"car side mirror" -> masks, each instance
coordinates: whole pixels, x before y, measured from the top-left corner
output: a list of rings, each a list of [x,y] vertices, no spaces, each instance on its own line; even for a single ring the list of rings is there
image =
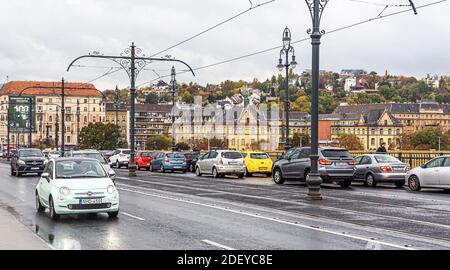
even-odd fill
[[[41,177],[45,179],[49,182],[50,182],[49,174],[47,173],[42,173]]]
[[[425,169],[427,167],[425,166],[427,165],[423,164],[422,163],[421,168]]]

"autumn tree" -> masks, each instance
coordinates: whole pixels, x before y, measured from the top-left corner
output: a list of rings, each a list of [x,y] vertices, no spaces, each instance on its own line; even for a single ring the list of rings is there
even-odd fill
[[[147,138],[145,146],[146,146],[146,150],[166,150],[170,148],[172,144],[172,139],[166,136],[162,135],[153,135]]]
[[[340,144],[340,146],[349,150],[362,150],[363,148],[363,146],[359,139],[356,135],[352,134],[341,134],[339,138]]]

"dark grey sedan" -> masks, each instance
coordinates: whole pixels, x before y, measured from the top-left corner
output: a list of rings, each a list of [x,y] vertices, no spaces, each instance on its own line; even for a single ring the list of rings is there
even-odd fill
[[[384,182],[393,183],[398,187],[402,187],[405,183],[405,178],[406,174],[410,169],[409,164],[402,162],[396,158],[386,154],[366,154],[368,155],[358,156],[355,160],[356,164],[355,165],[354,181],[363,181],[365,185],[369,186],[374,187],[380,182]]]

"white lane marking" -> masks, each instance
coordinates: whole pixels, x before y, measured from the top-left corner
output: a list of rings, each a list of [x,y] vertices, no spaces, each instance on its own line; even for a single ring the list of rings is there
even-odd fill
[[[229,250],[236,250],[232,248],[218,243],[208,240],[204,239],[206,240],[203,240],[201,241],[211,245],[222,249]]]
[[[122,214],[127,216],[141,221],[145,221],[146,220],[140,217],[136,216],[135,216],[125,212],[119,212]]]
[[[298,227],[311,230],[330,234],[362,241],[368,242],[377,243],[381,245],[400,249],[411,250],[415,250],[415,249],[382,241],[374,240],[366,238],[353,235],[343,234],[342,233],[310,226],[292,222],[264,216],[257,214],[248,213],[223,207],[217,206],[196,202],[175,198],[154,194],[128,189],[122,188],[118,188],[121,190],[143,195],[181,202],[220,210],[233,213],[252,217],[271,221],[284,224]]]
[[[381,214],[363,212],[361,211],[347,209],[343,209],[331,206],[318,206],[319,208],[327,210],[338,211],[345,212],[351,214],[363,214],[376,217],[394,219],[400,221],[406,221],[414,223],[418,223],[430,226],[434,226],[441,227],[446,229],[450,229],[450,225],[443,224],[424,221],[415,219],[411,219]],[[226,191],[220,191],[224,194],[228,194],[243,197],[249,198],[262,199],[276,202],[287,203],[294,205],[311,206],[310,204],[297,201],[292,201],[262,196],[244,194]],[[189,187],[181,185],[143,181],[143,180],[132,179],[132,181],[145,183],[153,185],[168,186],[178,187],[191,190],[196,190],[208,192],[217,192],[217,190],[209,189],[207,188]],[[124,184],[119,184],[121,185],[134,188],[138,188],[145,189],[145,187],[138,187],[130,185]]]

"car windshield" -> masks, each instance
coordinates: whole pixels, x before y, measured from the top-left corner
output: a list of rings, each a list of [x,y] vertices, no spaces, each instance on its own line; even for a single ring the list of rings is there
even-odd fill
[[[142,157],[152,157],[153,155],[153,153],[149,152],[144,152],[143,154],[142,152]]]
[[[347,150],[337,149],[329,149],[325,150],[321,150],[322,153],[324,157],[335,158],[350,158],[352,157],[348,151]]]
[[[122,153],[126,155],[130,155],[131,154],[131,150],[123,150]]]
[[[254,154],[250,154],[250,158],[253,159],[267,159],[270,157],[265,153],[252,153]]]
[[[106,178],[107,175],[100,162],[93,160],[83,160],[65,160],[57,161],[55,168],[56,168],[55,172],[56,178],[64,179],[85,178]]]
[[[21,150],[19,153],[20,157],[43,157],[43,155],[41,151],[39,150]]]
[[[222,155],[223,158],[230,159],[239,159],[243,158],[242,154],[238,152],[223,152]]]
[[[401,161],[394,157],[387,155],[376,155],[374,157],[378,164],[379,163],[402,163]]]
[[[168,158],[177,158],[179,159],[184,158],[184,154],[182,153],[170,153],[166,154]]]
[[[73,153],[73,157],[83,157],[95,159],[99,161],[103,164],[104,164],[108,163],[106,161],[100,153]]]

